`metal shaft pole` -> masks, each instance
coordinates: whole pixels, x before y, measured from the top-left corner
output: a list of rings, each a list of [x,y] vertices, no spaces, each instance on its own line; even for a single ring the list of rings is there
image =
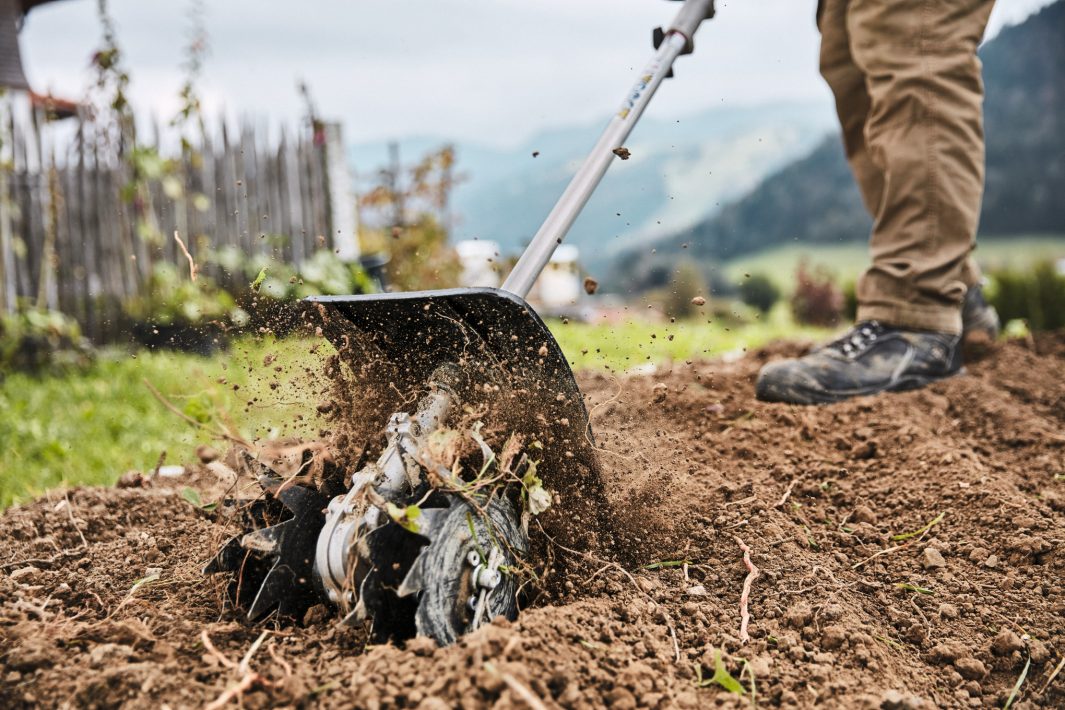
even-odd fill
[[[598,185],[615,156],[614,149],[622,146],[660,84],[669,72],[674,61],[690,44],[698,26],[711,12],[714,0],[688,0],[684,4],[652,59],[640,75],[618,111],[612,118],[595,146],[583,163],[501,287],[523,298],[527,296],[533,285]]]

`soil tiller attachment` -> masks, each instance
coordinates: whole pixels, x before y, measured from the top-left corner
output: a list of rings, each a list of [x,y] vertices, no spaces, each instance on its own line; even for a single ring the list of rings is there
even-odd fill
[[[654,31],[656,52],[501,288],[471,288],[311,299],[337,352],[336,365],[353,400],[333,414],[346,443],[362,452],[338,486],[283,477],[262,462],[252,461],[264,495],[237,506],[245,531],[228,541],[205,570],[231,574],[230,595],[252,621],[274,613],[296,617],[316,602],[328,604],[347,623],[370,621],[377,639],[403,639],[421,633],[444,645],[497,616],[515,618],[521,588],[530,577],[537,551],[529,530],[548,530],[560,544],[582,548],[611,532],[585,404],[563,353],[540,317],[524,299],[578,215],[678,56],[692,51],[696,28],[713,14],[713,0],[686,0],[670,27]]]

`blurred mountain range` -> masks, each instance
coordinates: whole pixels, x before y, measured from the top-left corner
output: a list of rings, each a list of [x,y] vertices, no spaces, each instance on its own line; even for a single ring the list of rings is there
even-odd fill
[[[770,173],[809,151],[832,129],[834,117],[830,106],[819,102],[734,107],[718,107],[673,120],[644,119],[627,142],[632,158],[615,162],[566,239],[581,248],[582,263],[593,268],[604,264],[626,248],[685,229],[716,213],[722,205],[748,192]],[[604,126],[605,121],[542,132],[514,148],[504,149],[470,143],[457,143],[457,172],[467,177],[453,192],[454,239],[476,238],[496,240],[509,252],[517,252],[535,233]],[[362,191],[374,180],[376,172],[387,163],[387,145],[380,143],[354,144],[349,153]],[[409,163],[448,142],[441,137],[415,137],[399,140],[402,163]]]
[[[1010,236],[1037,233],[1065,235],[1065,0],[1058,0],[1015,27],[1007,27],[979,50],[984,64],[987,177],[980,229],[982,235]],[[707,218],[654,243],[630,249],[615,260],[609,282],[616,289],[638,289],[662,285],[680,256],[694,259],[708,270],[710,264],[787,242],[831,244],[867,240],[871,224],[844,158],[841,140],[835,135],[820,142],[810,153],[772,173],[754,189]]]

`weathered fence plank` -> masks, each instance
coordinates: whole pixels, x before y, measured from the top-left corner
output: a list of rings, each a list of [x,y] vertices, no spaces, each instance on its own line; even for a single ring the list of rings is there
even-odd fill
[[[130,188],[134,173],[130,150],[80,116],[74,125],[58,126],[38,115],[28,122],[5,121],[8,160],[0,163],[0,310],[14,311],[18,303],[36,303],[41,299],[78,320],[87,336],[98,342],[124,337],[123,303],[138,295],[150,278],[154,264],[162,259],[187,269],[186,259],[172,238],[177,229],[196,260],[205,259],[208,251],[233,246],[247,254],[268,253],[298,265],[318,248],[333,246],[325,193],[328,188],[321,144],[282,130],[275,135],[247,120],[235,131],[223,121],[191,151],[175,146],[163,174],[144,179],[138,192]],[[168,140],[157,122],[142,134],[148,147],[163,155]],[[146,223],[161,241],[152,241],[138,231],[138,222]],[[182,190],[167,189],[163,180],[178,180]]]

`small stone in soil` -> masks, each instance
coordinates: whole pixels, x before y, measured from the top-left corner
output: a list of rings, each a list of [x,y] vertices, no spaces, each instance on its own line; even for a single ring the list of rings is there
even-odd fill
[[[923,551],[923,555],[922,564],[925,569],[937,569],[945,567],[946,563],[944,557],[937,549],[930,547],[926,547]]]

